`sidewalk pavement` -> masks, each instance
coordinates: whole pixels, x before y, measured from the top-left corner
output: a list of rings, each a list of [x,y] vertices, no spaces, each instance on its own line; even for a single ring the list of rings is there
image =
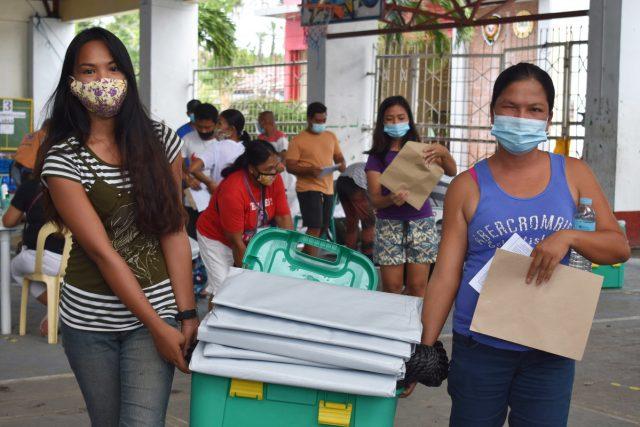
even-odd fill
[[[625,288],[618,290],[604,290],[601,295],[584,360],[577,365],[569,425],[577,427],[609,427],[640,425],[640,259],[634,258],[627,265]],[[0,426],[24,427],[39,426],[55,427],[88,426],[89,421],[79,389],[70,370],[61,345],[48,345],[46,339],[37,335],[38,324],[45,311],[38,303],[32,301],[29,306],[28,334],[22,338],[17,335],[19,307],[19,288],[14,288],[12,294],[13,335],[0,337]],[[419,386],[410,398],[400,400],[395,423],[396,427],[440,426],[448,424],[450,401],[444,385],[434,390]],[[175,378],[167,418],[167,426],[188,426],[189,416],[190,376],[177,372]],[[451,338],[449,333],[443,340],[450,355]],[[449,321],[443,330],[451,332]]]

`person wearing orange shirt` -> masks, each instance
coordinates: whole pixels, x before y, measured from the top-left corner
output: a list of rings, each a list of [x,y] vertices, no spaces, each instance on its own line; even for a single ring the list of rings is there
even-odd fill
[[[341,151],[337,137],[331,132],[326,130],[327,108],[322,103],[314,102],[307,107],[307,128],[292,139],[286,154],[286,170],[297,177],[296,189],[304,226],[307,226],[307,234],[317,237],[321,236],[328,229],[333,206],[333,172],[329,169],[335,165],[341,173],[346,169],[345,160]],[[305,252],[312,255],[317,254],[317,249],[306,245]]]
[[[49,123],[49,119],[46,119],[43,123],[42,127],[37,131],[25,135],[22,140],[14,156],[14,163],[12,173],[12,177],[18,186],[19,186],[26,176],[32,172],[35,166],[36,159],[39,148],[46,135],[46,130]]]

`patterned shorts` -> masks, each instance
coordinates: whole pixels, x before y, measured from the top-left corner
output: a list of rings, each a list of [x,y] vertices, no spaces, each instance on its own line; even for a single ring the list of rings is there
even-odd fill
[[[430,264],[435,262],[437,255],[440,238],[437,231],[434,217],[420,219],[405,221],[379,218],[376,220],[374,250],[374,261],[380,265],[401,265],[405,263],[420,264]]]

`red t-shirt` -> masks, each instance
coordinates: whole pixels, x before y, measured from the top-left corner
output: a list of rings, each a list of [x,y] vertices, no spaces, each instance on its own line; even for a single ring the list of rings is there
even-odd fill
[[[216,190],[208,206],[199,217],[196,224],[198,232],[209,239],[219,241],[228,246],[232,246],[223,232],[234,233],[255,230],[258,218],[258,205],[253,202],[248,192],[244,180],[245,170],[235,171],[222,181]],[[279,174],[272,185],[265,188],[265,209],[270,220],[277,216],[291,215],[282,178]],[[261,188],[255,184],[247,176],[247,181],[252,190],[253,196],[256,202],[261,203]]]

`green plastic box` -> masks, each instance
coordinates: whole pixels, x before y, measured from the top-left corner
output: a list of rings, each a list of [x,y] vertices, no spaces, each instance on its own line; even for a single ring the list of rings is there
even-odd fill
[[[592,272],[604,277],[602,288],[605,289],[618,289],[623,287],[624,281],[625,263],[620,264],[608,265],[602,265],[592,264]],[[618,223],[622,231],[626,234],[626,222],[623,220],[619,220]]]
[[[194,427],[305,427],[328,426],[351,427],[393,427],[398,398],[389,398],[355,395],[234,379],[197,373],[192,373],[190,425]],[[369,259],[360,253],[327,241],[292,231],[272,228],[259,232],[249,243],[243,262],[243,268],[332,284],[370,290],[376,290],[378,278],[375,268]],[[312,257],[299,251],[299,244],[312,244],[333,255],[334,259],[329,260]]]
[[[625,264],[605,265],[602,266],[594,264],[592,270],[593,273],[603,276],[604,278],[602,286],[603,289],[617,289],[622,288],[624,284],[624,280]]]
[[[343,286],[372,290],[377,289],[378,276],[375,268],[371,261],[361,253],[331,242],[293,231],[275,228],[270,228],[260,232],[253,237],[248,246],[243,261],[243,268],[251,270],[265,272],[308,280]],[[302,244],[308,244],[319,248],[328,254],[330,259],[312,257],[302,252],[297,248]]]
[[[190,426],[195,427],[289,427],[330,426],[389,427],[393,426],[396,409],[397,399],[343,394],[272,384],[254,383],[261,388],[262,396],[231,397],[231,382],[236,380],[215,376],[193,373],[192,378]]]

